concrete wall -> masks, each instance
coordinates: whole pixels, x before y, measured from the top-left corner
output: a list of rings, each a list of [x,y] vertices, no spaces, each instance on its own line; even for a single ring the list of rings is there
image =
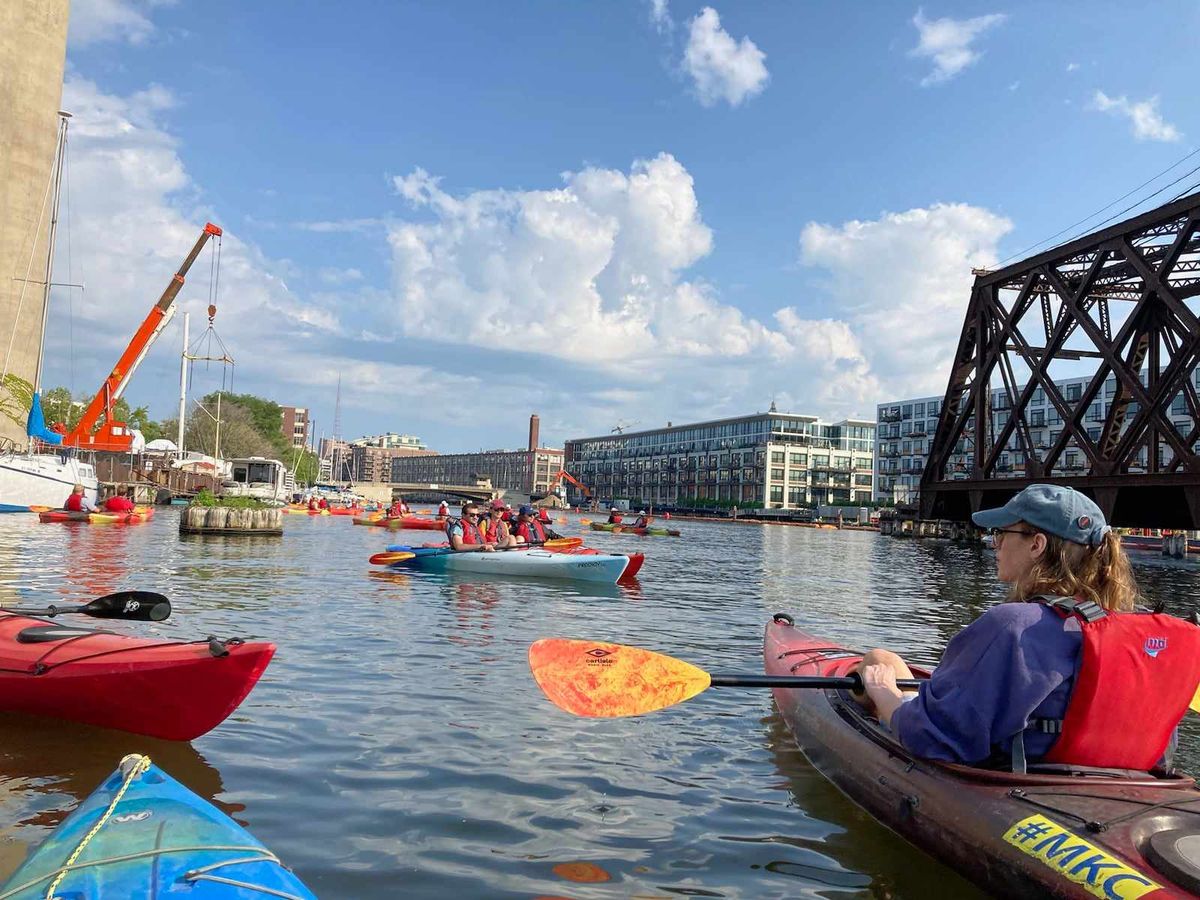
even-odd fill
[[[0,0],[0,211],[0,348],[0,365],[6,364],[6,370],[32,382],[42,342],[42,285],[26,284],[24,302],[20,302],[22,283],[13,277],[24,277],[32,252],[34,263],[29,278],[41,281],[44,277],[45,244],[50,212],[46,209],[40,230],[38,223],[53,162],[64,73],[69,0]],[[0,436],[25,441],[24,430],[0,416]]]

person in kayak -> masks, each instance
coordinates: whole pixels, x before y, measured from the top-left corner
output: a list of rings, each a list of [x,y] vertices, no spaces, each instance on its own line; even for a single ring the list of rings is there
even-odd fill
[[[449,518],[449,506],[447,501],[444,498],[440,503],[437,510],[437,517],[444,518]]]
[[[132,493],[132,489],[126,489],[126,492],[115,492],[105,500],[104,509],[107,512],[131,512],[135,509],[135,505],[127,494]]]
[[[1138,590],[1129,562],[1095,502],[1068,487],[1041,484],[1028,487],[1002,507],[974,512],[972,520],[994,537],[998,579],[1010,585],[1009,602],[993,607],[949,641],[938,667],[917,693],[901,693],[895,680],[914,677],[902,658],[878,648],[865,654],[859,669],[867,696],[859,697],[914,755],[935,760],[1025,770],[1026,759],[1072,765],[1146,770],[1160,764],[1200,679],[1200,629],[1165,614],[1132,615]],[[1115,660],[1118,664],[1100,665],[1100,658]]]
[[[623,519],[618,508],[612,507],[606,524],[615,525],[622,524]]]
[[[543,525],[534,514],[533,506],[523,504],[518,511],[517,521],[514,533],[518,541],[526,543],[544,543],[547,539],[547,532]]]
[[[318,510],[317,499],[315,496],[310,496],[308,502],[307,506],[309,511],[314,511]]]
[[[399,518],[403,516],[403,505],[398,497],[392,503],[388,510],[387,515],[390,518]]]
[[[537,514],[537,518],[543,525],[550,524],[552,520],[546,508],[543,507],[538,509]]]
[[[651,520],[645,509],[639,511],[638,517],[635,521],[633,528],[638,529],[644,529],[649,527]]]
[[[92,512],[96,511],[96,506],[87,498],[84,486],[78,483],[73,486],[72,492],[65,501],[63,508],[68,511],[77,512]]]
[[[446,530],[447,538],[451,548],[457,552],[491,552],[495,550],[494,545],[486,542],[478,521],[480,516],[478,507],[471,503],[466,503],[462,509],[462,515],[460,519],[448,518]]]
[[[506,548],[516,546],[517,542],[514,536],[510,532],[508,524],[503,517],[506,510],[503,502],[497,499],[490,504],[487,521],[481,523],[485,542],[493,544],[497,548]]]

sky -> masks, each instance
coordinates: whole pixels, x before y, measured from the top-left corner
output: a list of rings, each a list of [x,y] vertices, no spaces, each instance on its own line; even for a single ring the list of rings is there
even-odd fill
[[[72,0],[63,103],[71,118],[68,183],[54,279],[86,285],[54,291],[44,383],[93,392],[208,221],[223,227],[218,280],[208,252],[196,263],[178,300],[202,338],[210,299],[219,306],[214,326],[237,366],[194,365],[194,396],[225,385],[311,410],[317,432],[332,436],[340,378],[340,436],[409,432],[441,452],[523,446],[529,413],[540,414],[543,443],[767,410],[872,419],[877,402],[944,392],[972,281],[971,269],[1011,260],[1165,170],[1166,174],[1092,223],[1200,166],[1200,117],[1188,63],[1200,50],[1200,4],[1167,0],[1150,16],[1128,4],[828,2],[461,2]],[[160,418],[176,414],[183,315],[177,316],[147,357],[125,395]],[[1200,179],[1196,172],[1148,203],[1163,202]]]

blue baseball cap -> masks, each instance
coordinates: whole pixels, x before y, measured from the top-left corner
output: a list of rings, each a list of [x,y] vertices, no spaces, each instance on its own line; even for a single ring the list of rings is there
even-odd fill
[[[1110,529],[1100,509],[1090,498],[1072,488],[1051,484],[1036,484],[1025,488],[1002,507],[978,511],[972,515],[972,521],[981,528],[1004,528],[1023,521],[1043,532],[1083,545],[1097,546]]]
[[[528,505],[521,505],[518,511],[518,515],[524,515],[529,516],[534,514],[534,510],[532,506]]]

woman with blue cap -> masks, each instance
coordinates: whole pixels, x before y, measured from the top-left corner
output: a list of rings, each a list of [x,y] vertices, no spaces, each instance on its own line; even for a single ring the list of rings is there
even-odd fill
[[[901,693],[895,680],[914,677],[902,658],[887,650],[873,650],[864,656],[860,669],[866,696],[861,699],[910,751],[922,757],[965,764],[1002,765],[1024,772],[1027,759],[1071,765],[1147,770],[1159,764],[1200,680],[1200,629],[1172,616],[1133,613],[1138,591],[1130,565],[1098,506],[1086,496],[1068,487],[1039,483],[1020,492],[1003,507],[976,512],[971,519],[994,538],[998,578],[1009,585],[1009,602],[991,608],[950,641],[933,675],[914,693]]]

